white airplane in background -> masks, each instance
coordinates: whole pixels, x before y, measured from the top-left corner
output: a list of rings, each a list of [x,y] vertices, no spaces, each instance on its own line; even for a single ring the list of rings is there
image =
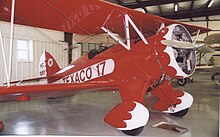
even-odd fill
[[[220,74],[220,51],[219,53],[220,48],[219,43],[220,45],[220,33],[215,33],[217,34],[212,34],[208,36],[203,40],[205,41],[197,41],[195,37],[195,39],[193,43],[189,43],[182,41],[166,40],[162,41],[163,44],[168,46],[171,45],[174,47],[178,48],[179,47],[187,49],[195,49],[197,52],[197,63],[200,62],[202,58],[203,57],[208,53],[212,53],[213,63],[213,65],[208,65],[208,62],[207,65],[199,65],[197,64],[196,69],[200,71],[207,71],[215,73],[214,74],[211,78],[213,81],[215,78],[215,76]],[[183,86],[186,84],[187,80],[188,79],[191,81],[193,81],[193,77],[192,76],[188,78],[179,79],[177,79],[178,84],[182,86]],[[179,54],[177,55],[181,54],[179,49],[177,54],[176,52],[176,55]],[[183,53],[182,56],[185,56]],[[178,62],[181,63],[181,62],[182,61]],[[217,81],[215,82],[220,82],[218,81]]]
[[[210,66],[208,62],[207,65],[203,66],[205,65],[198,65],[196,68],[199,70],[212,72],[215,74],[211,76],[211,79],[214,80],[216,75],[219,75],[220,73],[220,50],[219,52],[220,48],[220,33],[215,33],[217,34],[212,34],[208,36],[204,39],[204,42],[203,42],[205,46],[204,46],[200,49],[198,49],[198,52],[205,54],[203,56],[207,53],[212,53],[212,57],[211,57],[213,60],[211,64]]]

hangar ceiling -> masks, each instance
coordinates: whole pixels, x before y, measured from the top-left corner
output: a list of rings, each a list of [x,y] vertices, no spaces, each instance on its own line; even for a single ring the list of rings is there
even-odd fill
[[[126,7],[134,9],[137,9],[145,11],[147,13],[155,14],[156,15],[171,19],[183,19],[190,18],[192,21],[192,18],[199,17],[206,17],[216,15],[220,15],[220,0],[106,0],[108,1]],[[175,5],[179,8],[175,11]]]

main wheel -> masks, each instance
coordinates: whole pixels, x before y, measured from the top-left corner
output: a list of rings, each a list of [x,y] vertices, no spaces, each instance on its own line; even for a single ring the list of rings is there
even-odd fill
[[[215,79],[215,75],[213,75],[212,77],[211,75],[211,80],[214,80]]]
[[[128,135],[133,136],[139,135],[143,130],[144,128],[144,126],[131,130],[122,130],[122,132]]]
[[[4,131],[4,125],[2,121],[0,121],[0,133]]]
[[[169,114],[177,117],[182,117],[186,115],[189,109],[188,107],[187,109],[185,109],[175,113],[171,113]]]
[[[184,86],[186,83],[186,78],[182,78],[184,79],[178,79],[177,81],[179,85]]]

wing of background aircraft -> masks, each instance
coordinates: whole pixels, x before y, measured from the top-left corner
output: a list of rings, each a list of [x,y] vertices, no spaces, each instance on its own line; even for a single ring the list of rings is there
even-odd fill
[[[214,33],[216,34],[212,34],[208,36],[204,39],[204,44],[211,45],[216,44],[220,44],[220,33]]]

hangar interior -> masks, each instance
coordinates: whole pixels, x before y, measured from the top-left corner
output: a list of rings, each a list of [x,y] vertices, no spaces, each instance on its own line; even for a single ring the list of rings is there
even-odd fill
[[[125,134],[103,122],[103,118],[114,106],[121,102],[119,91],[112,91],[110,92],[96,92],[80,93],[76,95],[68,97],[53,99],[43,99],[33,100],[26,102],[17,102],[15,101],[1,102],[0,109],[0,119],[4,120],[5,128],[2,135],[81,135],[85,136],[90,135],[113,135],[120,136]],[[173,82],[174,88],[179,88],[192,94],[194,99],[193,105],[186,117],[180,118],[161,113],[150,109],[150,120],[140,135],[147,136],[164,137],[168,136],[173,137],[215,137],[219,136],[219,118],[220,76],[216,76],[216,80],[211,80],[212,72],[206,72],[197,70],[193,77],[193,81],[188,79],[186,85],[182,86],[178,85],[175,79]],[[11,81],[16,81],[31,78],[36,78],[38,73],[39,61],[41,54],[45,51],[50,52],[58,63],[61,68],[67,67],[69,63],[76,60],[87,53],[92,49],[97,49],[103,44],[95,41],[87,36],[72,34],[71,42],[67,40],[68,34],[58,31],[34,27],[15,24],[13,36],[13,46],[12,58]],[[196,41],[202,41],[208,36],[212,34],[220,33],[220,1],[218,0],[126,0],[108,0],[109,2],[150,14],[152,14],[190,24],[212,29],[212,31],[198,36]],[[10,54],[10,32],[11,28],[10,22],[0,21],[0,25],[4,47],[6,62],[9,62]],[[163,121],[182,126],[188,128],[185,133],[179,134],[153,127],[153,125]],[[0,86],[6,85],[6,79],[3,56],[0,56]],[[218,53],[207,53],[198,60],[197,64],[209,65],[214,54]],[[109,36],[94,36],[109,46],[116,42],[110,40]],[[220,48],[220,43],[215,43],[215,47]],[[216,58],[216,63],[220,60],[220,56],[218,60]]]

